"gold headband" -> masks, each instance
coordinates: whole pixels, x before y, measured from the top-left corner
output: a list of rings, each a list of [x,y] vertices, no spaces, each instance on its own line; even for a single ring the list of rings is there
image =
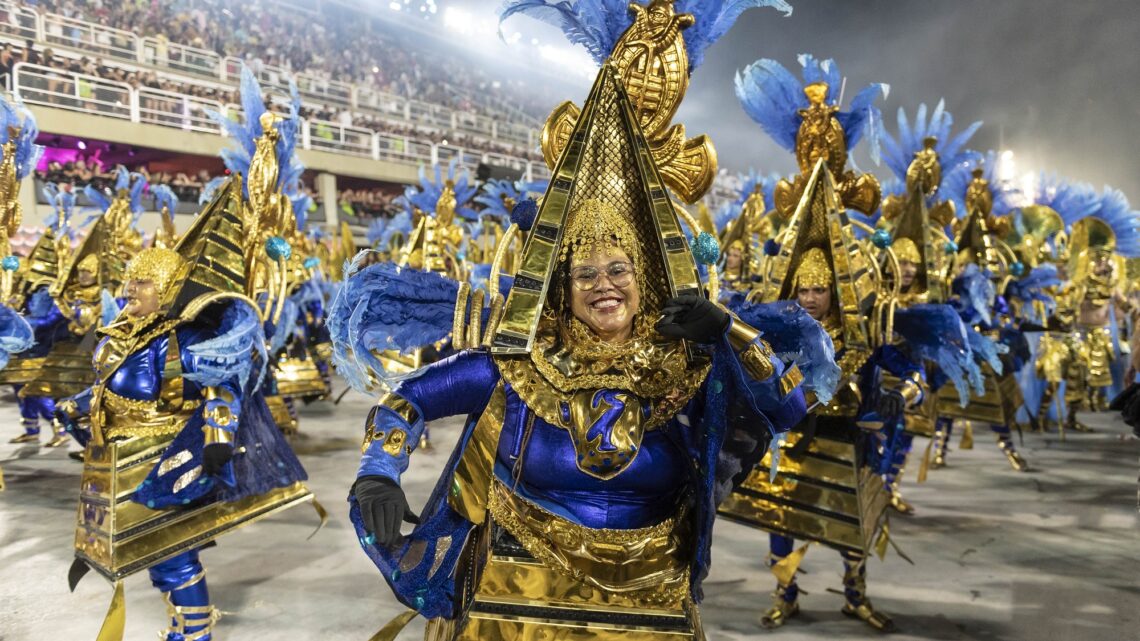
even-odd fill
[[[89,254],[80,261],[77,266],[77,271],[87,271],[95,274],[98,270],[98,258],[96,254]]]
[[[831,285],[834,279],[833,272],[826,255],[821,248],[813,247],[805,252],[795,273],[793,281],[793,288],[809,287],[826,287]]]
[[[892,247],[898,261],[906,261],[918,265],[923,262],[921,255],[916,244],[912,239],[906,237],[902,237],[897,239],[893,242]]]
[[[125,281],[137,280],[153,282],[160,297],[164,297],[168,292],[170,287],[182,277],[182,273],[185,262],[180,254],[172,250],[163,248],[148,248],[136,255],[128,264],[125,271]]]

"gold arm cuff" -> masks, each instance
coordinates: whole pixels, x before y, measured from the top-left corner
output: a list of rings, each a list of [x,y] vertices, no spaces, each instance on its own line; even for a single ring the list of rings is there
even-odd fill
[[[732,315],[732,320],[728,333],[728,338],[731,346],[736,350],[742,350],[754,343],[759,336],[759,332],[744,322],[734,315]]]
[[[220,443],[229,445],[233,445],[235,440],[235,435],[231,432],[214,426],[206,425],[202,427],[206,445]]]
[[[924,387],[917,373],[912,373],[910,377],[903,380],[899,391],[906,402],[908,407],[913,407],[920,401],[924,393]]]
[[[383,395],[377,403],[377,407],[386,409],[394,413],[411,427],[420,420],[420,412],[408,401],[394,392],[388,392]]]

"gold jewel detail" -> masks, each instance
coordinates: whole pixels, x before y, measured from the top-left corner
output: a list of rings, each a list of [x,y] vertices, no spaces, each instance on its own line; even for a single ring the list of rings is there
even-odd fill
[[[384,451],[393,456],[399,456],[407,443],[407,434],[403,429],[395,428],[389,431],[383,446]]]

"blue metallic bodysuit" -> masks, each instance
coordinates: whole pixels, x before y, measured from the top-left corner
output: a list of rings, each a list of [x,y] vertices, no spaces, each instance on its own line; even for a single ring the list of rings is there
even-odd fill
[[[33,347],[19,355],[20,359],[41,359],[47,356],[56,341],[65,339],[71,334],[67,329],[68,321],[48,292],[46,284],[29,295],[24,307],[24,317],[33,329],[35,340]],[[23,384],[17,384],[13,386],[17,394],[22,423],[26,439],[40,434],[40,419],[51,422],[56,400],[47,396],[21,394]]]
[[[482,523],[488,502],[496,525],[503,525],[496,509],[495,490],[506,493],[557,527],[583,532],[636,530],[658,525],[681,513],[690,538],[684,538],[683,571],[693,601],[700,601],[700,583],[708,569],[710,536],[716,501],[726,494],[744,459],[763,449],[772,433],[782,431],[805,415],[805,403],[797,368],[788,369],[766,350],[769,375],[761,380],[753,377],[727,339],[720,340],[712,357],[712,368],[690,398],[669,415],[654,419],[655,403],[618,389],[582,390],[569,399],[553,388],[537,395],[529,388],[533,380],[516,374],[529,365],[529,357],[493,357],[484,352],[466,351],[429,366],[384,397],[369,419],[359,476],[383,476],[399,482],[426,422],[449,416],[470,415],[458,446],[422,516],[424,522],[400,544],[389,549],[378,547],[367,537],[353,497],[351,514],[365,550],[380,569],[400,600],[428,618],[454,618],[460,611],[456,567],[464,546],[440,543],[467,540],[474,527]],[[409,549],[427,559],[436,563],[409,564]],[[529,549],[527,533],[506,528]],[[481,479],[471,469],[481,469],[494,478]],[[604,583],[610,577],[590,577]]]

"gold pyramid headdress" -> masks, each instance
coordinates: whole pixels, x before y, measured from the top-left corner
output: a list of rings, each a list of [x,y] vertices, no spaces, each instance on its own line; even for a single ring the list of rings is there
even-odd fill
[[[956,242],[959,251],[958,260],[959,264],[973,262],[983,269],[990,271],[994,278],[1008,278],[1009,265],[1017,259],[1012,250],[999,239],[1009,233],[1011,226],[1009,217],[998,217],[993,215],[993,194],[988,181],[984,177],[984,170],[979,166],[973,172],[973,178],[967,190],[965,199],[967,215],[961,226]]]
[[[628,223],[637,237],[637,244],[643,263],[636,266],[647,287],[642,293],[642,314],[653,315],[669,296],[700,293],[700,283],[694,261],[681,230],[673,204],[631,101],[613,64],[603,64],[584,107],[576,118],[525,246],[513,286],[505,304],[492,345],[493,354],[529,353],[548,295],[560,291],[560,283],[552,283],[564,258],[563,246],[572,239],[564,237],[569,219],[591,203],[603,203]]]
[[[849,349],[870,349],[871,339],[867,321],[875,305],[878,277],[875,264],[855,240],[846,212],[839,198],[834,180],[823,159],[819,159],[803,186],[803,195],[779,239],[780,247],[779,253],[767,261],[765,279],[759,294],[761,302],[770,302],[795,298],[796,279],[805,261],[813,261],[807,266],[815,269],[821,252],[834,278],[836,297],[832,305],[842,322],[845,346]]]
[[[61,269],[55,234],[49,227],[42,234],[35,244],[26,261],[23,277],[23,281],[28,290],[44,285],[52,286],[58,280]]]
[[[1013,250],[1023,264],[1028,268],[1033,268],[1044,262],[1055,262],[1060,256],[1062,247],[1067,245],[1067,237],[1064,233],[1065,226],[1061,215],[1051,207],[1044,205],[1028,205],[1015,214],[1019,219],[1020,225],[1011,225],[1009,232],[1002,238]],[[1055,239],[1058,243],[1057,251],[1050,247],[1049,241]]]

